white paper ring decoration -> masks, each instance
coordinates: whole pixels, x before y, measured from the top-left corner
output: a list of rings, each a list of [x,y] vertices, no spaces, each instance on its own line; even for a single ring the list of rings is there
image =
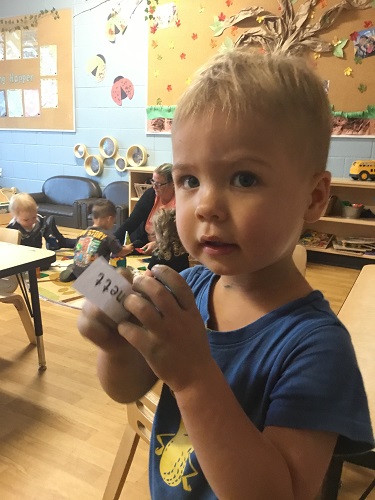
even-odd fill
[[[97,176],[102,174],[103,172],[103,160],[101,156],[97,155],[90,155],[85,158],[84,166],[86,171],[88,175],[93,176]]]
[[[136,167],[145,165],[147,162],[148,155],[145,148],[143,146],[139,145],[133,145],[128,148],[126,156],[128,164],[132,167]]]
[[[122,172],[126,171],[126,169],[128,165],[127,158],[125,157],[117,156],[115,159],[115,167],[117,171]]]
[[[105,158],[112,158],[116,155],[118,148],[118,144],[116,139],[112,137],[108,136],[109,137],[103,137],[100,142],[99,146],[99,150],[102,157]]]
[[[87,150],[85,145],[83,144],[76,144],[74,147],[74,155],[78,158],[85,158],[87,154]]]

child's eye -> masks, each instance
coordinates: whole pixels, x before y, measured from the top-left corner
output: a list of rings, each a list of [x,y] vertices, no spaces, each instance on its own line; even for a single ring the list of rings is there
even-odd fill
[[[185,176],[181,181],[182,186],[186,189],[191,189],[195,188],[199,186],[199,181],[196,177],[192,176]]]
[[[247,172],[243,172],[235,175],[233,179],[233,185],[236,187],[252,187],[257,183],[257,179],[254,174]]]

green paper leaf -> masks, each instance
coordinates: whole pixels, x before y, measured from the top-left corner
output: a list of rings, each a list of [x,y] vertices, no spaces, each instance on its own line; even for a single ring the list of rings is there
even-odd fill
[[[362,58],[360,57],[355,57],[354,60],[355,64],[362,64]]]
[[[218,20],[218,18],[215,18],[214,24],[210,25],[210,29],[214,32],[214,36],[216,36],[221,30],[222,32],[223,26],[223,22]]]
[[[225,52],[232,49],[234,47],[234,43],[232,39],[230,37],[226,37],[222,45],[221,44],[220,50],[221,52]]]
[[[344,55],[343,50],[348,41],[348,39],[343,39],[345,40],[341,40],[339,44],[338,44],[334,47],[333,54],[334,56],[339,58],[343,58]]]
[[[358,88],[359,92],[363,93],[367,91],[367,85],[362,83],[358,86]]]

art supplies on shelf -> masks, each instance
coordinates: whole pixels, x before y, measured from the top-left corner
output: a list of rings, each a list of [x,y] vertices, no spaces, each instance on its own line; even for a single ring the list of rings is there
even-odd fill
[[[331,243],[334,236],[333,234],[325,233],[307,229],[303,232],[298,243],[306,247],[326,249]]]

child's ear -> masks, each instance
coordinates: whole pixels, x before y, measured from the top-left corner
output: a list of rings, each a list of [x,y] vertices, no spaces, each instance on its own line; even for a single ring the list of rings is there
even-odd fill
[[[308,223],[312,223],[317,221],[321,216],[327,204],[329,198],[330,192],[330,187],[331,173],[327,171],[318,173],[314,176],[312,180],[309,204],[305,212],[304,217],[304,221]]]

